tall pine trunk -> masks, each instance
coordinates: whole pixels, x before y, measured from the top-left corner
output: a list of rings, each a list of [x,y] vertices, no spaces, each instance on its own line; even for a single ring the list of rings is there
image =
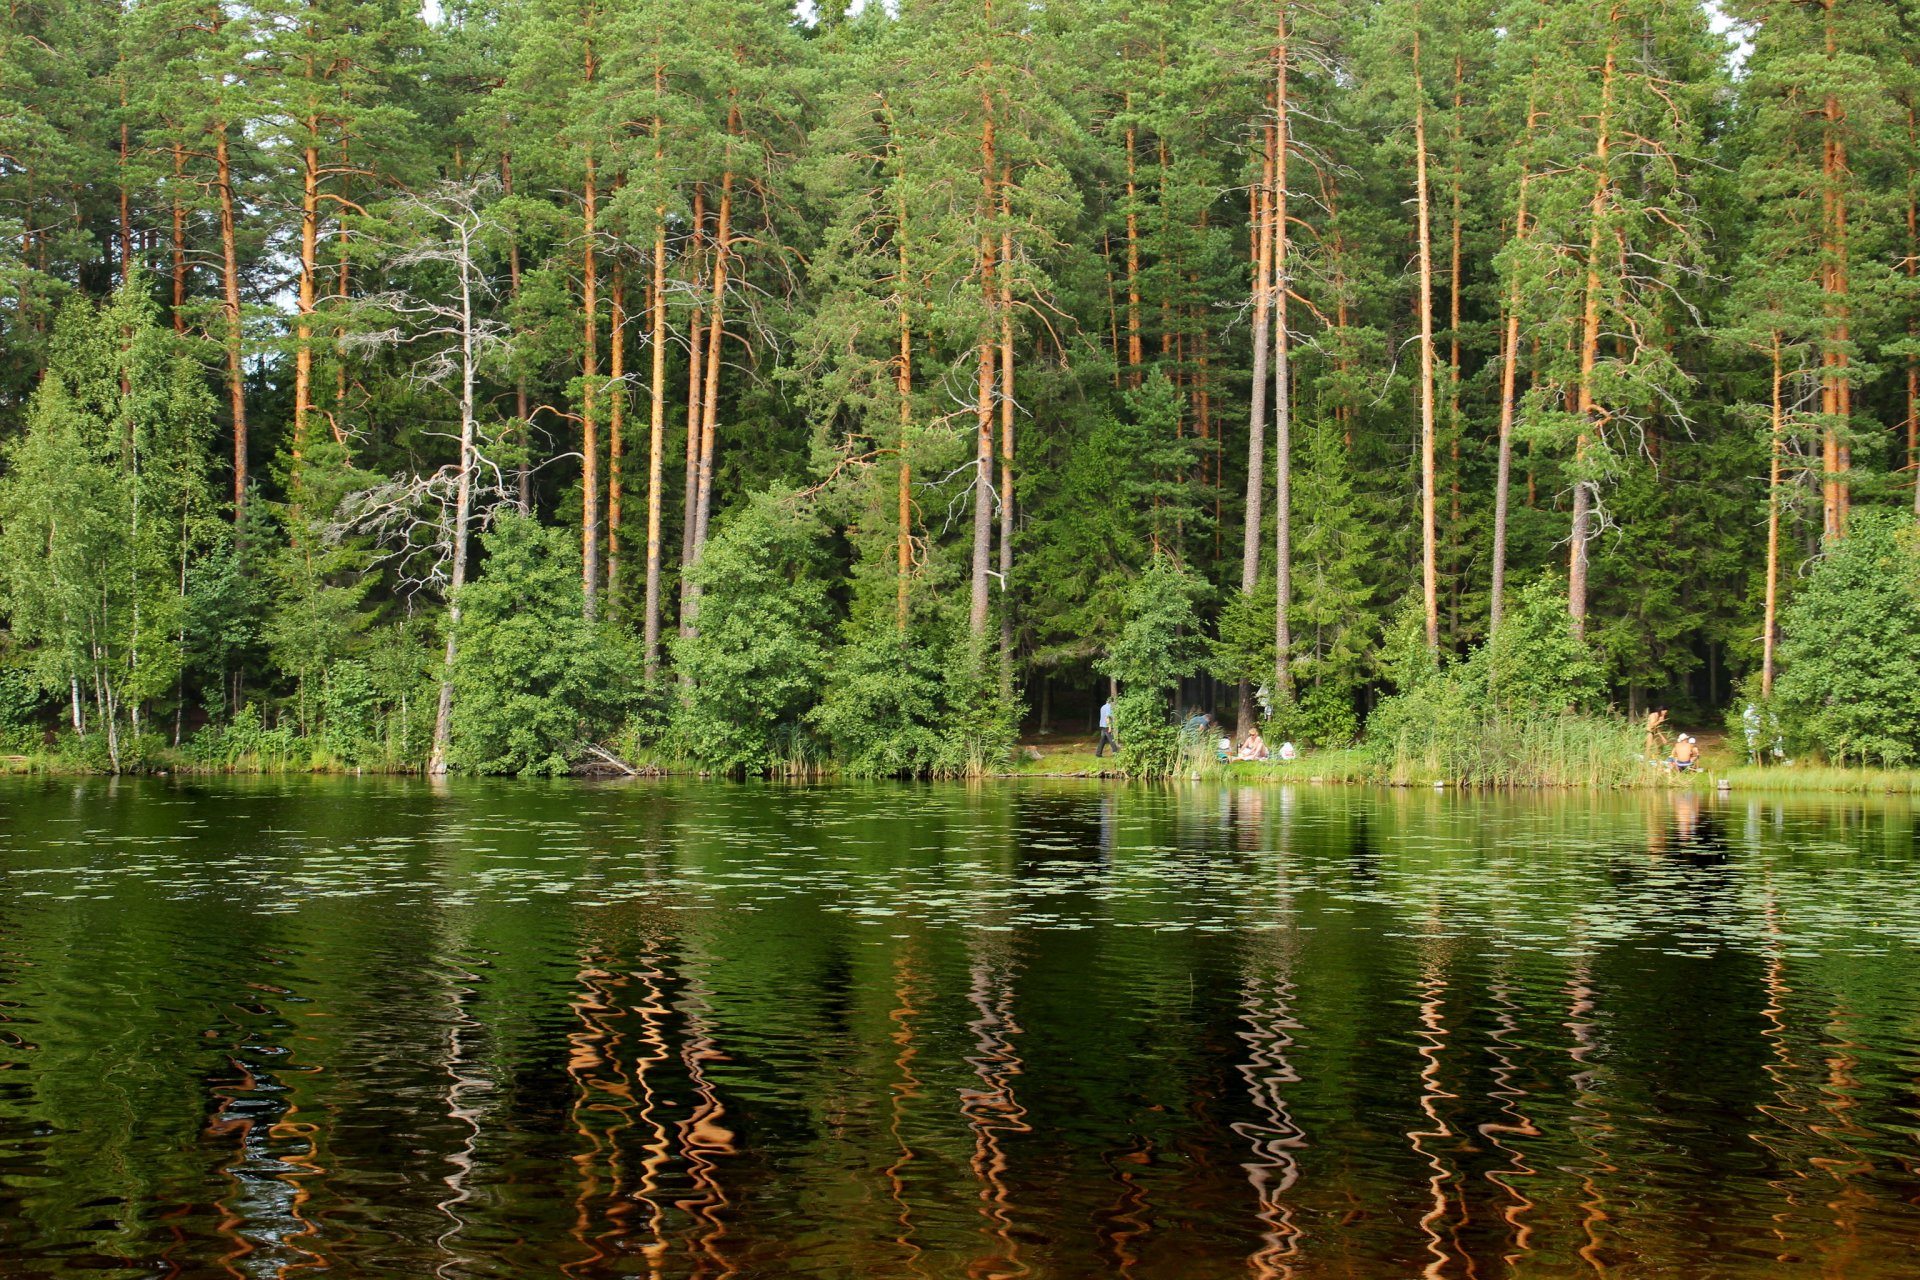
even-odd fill
[[[1258,585],[1265,477],[1266,404],[1272,294],[1273,246],[1273,221],[1272,194],[1275,165],[1275,128],[1271,123],[1265,127],[1262,179],[1252,194],[1253,286],[1252,371],[1241,591],[1248,594]],[[1255,711],[1251,682],[1242,678],[1237,689],[1237,730],[1242,737],[1253,727]]]
[[[1822,352],[1822,411],[1827,423],[1823,435],[1823,536],[1828,539],[1842,537],[1846,530],[1851,491],[1845,474],[1850,468],[1850,447],[1846,435],[1851,419],[1851,389],[1849,343],[1848,203],[1843,185],[1848,177],[1846,144],[1841,132],[1845,117],[1836,93],[1828,91],[1823,102],[1823,152],[1822,291],[1825,296],[1826,338]],[[1820,0],[1826,15],[1825,51],[1830,63],[1837,51],[1832,0]]]
[[[1000,443],[999,584],[1002,606],[1000,613],[1000,669],[1002,697],[1011,699],[1013,681],[1013,626],[1011,592],[1013,563],[1015,411],[1012,300],[1012,237],[1010,227],[1009,173],[1003,168],[1001,182],[1002,218],[998,286],[999,354],[1001,439]]]
[[[912,331],[908,292],[908,246],[905,198],[903,194],[896,227],[898,266],[896,301],[899,323],[899,350],[896,374],[896,387],[898,398],[898,451],[896,479],[896,551],[897,567],[896,590],[896,629],[904,637],[909,621],[909,596],[911,565],[911,498],[912,466],[910,453],[912,376]]]
[[[223,120],[214,125],[216,174],[222,246],[222,276],[226,333],[225,349],[233,432],[233,498],[236,521],[244,509],[248,479],[248,434],[244,384],[242,315],[240,299],[235,207],[228,124]]]
[[[1289,105],[1288,88],[1289,41],[1284,4],[1279,8],[1274,51],[1276,116],[1272,210],[1273,303],[1271,320],[1273,347],[1273,414],[1275,429],[1275,558],[1276,592],[1274,700],[1277,706],[1292,699],[1290,602],[1291,588],[1291,399],[1288,318],[1289,261],[1288,194]]]
[[[307,432],[312,411],[313,315],[316,308],[316,285],[319,209],[319,164],[317,150],[318,121],[310,115],[305,122],[307,135],[301,154],[300,259],[296,329],[294,416],[292,452],[297,487],[298,467],[308,442]],[[307,75],[313,75],[310,60]]]
[[[717,440],[717,406],[724,337],[725,294],[728,285],[734,175],[731,145],[740,123],[737,102],[730,106],[728,123],[729,149],[716,219],[713,262],[713,286],[706,349],[694,522],[692,562],[698,564],[708,538]],[[689,626],[696,627],[701,591],[697,583],[688,598]]]
[[[596,252],[597,186],[596,162],[590,146],[586,153],[583,191],[584,221],[582,277],[583,282],[582,424],[582,512],[581,521],[583,612],[589,620],[597,616],[600,579],[600,495],[598,422],[596,416],[599,372],[598,357],[598,289]],[[592,80],[593,62],[590,44],[587,59],[587,80]]]
[[[606,565],[605,588],[608,618],[620,617],[620,541],[623,513],[622,469],[624,450],[624,429],[628,396],[625,378],[626,325],[624,263],[617,255],[612,266],[610,287],[608,460],[606,528]]]
[[[1126,223],[1127,347],[1128,384],[1136,389],[1141,385],[1143,354],[1141,315],[1140,261],[1137,198],[1136,129],[1130,118],[1125,130],[1126,160]],[[1132,98],[1130,92],[1125,97],[1126,109],[1131,116]]]
[[[185,152],[183,145],[177,139],[172,145],[173,172],[174,182],[171,194],[172,236],[171,256],[172,296],[171,318],[175,332],[182,335],[186,332],[185,306],[187,287],[186,218],[185,203],[180,194],[184,186]]]
[[[981,134],[981,197],[978,270],[980,275],[982,315],[980,332],[977,338],[975,476],[969,622],[970,635],[977,644],[985,640],[989,611],[989,583],[991,556],[994,435],[993,404],[998,334],[995,316],[999,304],[995,283],[996,239],[991,228],[997,209],[995,190],[998,165],[991,98],[982,97],[986,111]]]
[[[1420,66],[1419,6],[1414,9],[1412,68],[1415,120],[1417,235],[1420,347],[1421,487],[1422,581],[1426,643],[1430,652],[1438,652],[1438,591],[1435,492],[1435,458],[1434,349],[1432,309],[1431,218],[1425,129],[1424,88]]]
[[[1766,570],[1763,632],[1762,698],[1771,698],[1775,672],[1775,649],[1779,562],[1780,494],[1779,489],[1784,438],[1783,375],[1780,333],[1776,331],[1772,336],[1771,402]]]
[[[657,206],[651,278],[651,376],[649,418],[649,453],[647,491],[647,549],[643,639],[646,676],[650,683],[657,674],[661,624],[662,536],[666,386],[666,353],[668,338],[666,293],[667,213],[665,203]],[[657,115],[653,122],[656,172],[663,170],[662,121]],[[656,68],[656,93],[661,92],[664,71]]]
[[[515,494],[517,510],[523,516],[531,513],[531,445],[530,406],[525,373],[516,367],[515,378],[515,394],[516,414],[520,427],[522,452],[516,468]],[[509,292],[510,306],[517,304],[520,295],[522,270],[519,241],[516,233],[508,242]],[[513,195],[513,179],[510,153],[502,152],[501,159],[502,191],[508,198]],[[344,274],[345,261],[343,256],[342,269]]]
[[[689,321],[688,342],[689,351],[687,427],[683,497],[679,632],[683,637],[691,635],[693,586],[687,571],[693,564],[702,414],[701,406],[704,371],[704,348],[705,330],[703,297],[705,286],[705,188],[697,183],[694,190],[689,284],[694,301]]]
[[[1522,296],[1517,272],[1507,292],[1505,326],[1501,351],[1500,397],[1490,595],[1489,635],[1497,633],[1503,617],[1507,554],[1513,431],[1516,419],[1520,330]],[[1530,173],[1527,152],[1523,151],[1514,223],[1514,240],[1523,244],[1527,236],[1527,201]],[[1530,94],[1528,103],[1524,146],[1530,149],[1535,117],[1535,102]]]
[[[1582,308],[1577,409],[1580,426],[1575,448],[1573,497],[1569,557],[1568,611],[1576,636],[1584,638],[1585,628],[1593,485],[1579,473],[1585,460],[1591,437],[1601,423],[1594,385],[1600,337],[1601,256],[1611,189],[1610,169],[1612,113],[1615,85],[1618,36],[1616,11],[1610,11],[1608,41],[1602,73],[1600,110],[1597,121],[1594,157],[1595,183],[1589,211],[1590,227]]]

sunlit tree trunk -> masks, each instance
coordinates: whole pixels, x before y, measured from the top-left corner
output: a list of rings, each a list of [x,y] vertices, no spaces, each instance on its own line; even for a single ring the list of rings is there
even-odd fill
[[[1463,149],[1461,124],[1463,112],[1464,56],[1455,55],[1451,129],[1449,309],[1448,402],[1447,420],[1449,463],[1449,636],[1458,636],[1461,580],[1458,560],[1462,518],[1461,449],[1463,430],[1460,399],[1462,374],[1460,333],[1463,266]]]
[[[1000,450],[999,587],[1002,603],[1000,618],[1000,654],[1002,698],[1011,698],[1013,678],[1013,625],[1011,601],[1015,488],[1013,468],[1015,441],[1014,363],[1012,301],[1013,250],[1008,197],[1010,177],[1003,168],[1001,188],[1003,226],[1000,235],[1000,256],[998,281],[1000,406],[1001,432]]]
[[[661,602],[664,441],[666,394],[666,354],[668,339],[666,296],[667,215],[665,203],[656,206],[651,289],[651,376],[649,418],[649,456],[647,490],[647,553],[643,637],[645,670],[650,682],[657,674],[661,623]],[[662,120],[656,115],[653,124],[656,172],[663,171]],[[662,91],[663,69],[656,68],[656,94]]]
[[[896,228],[898,259],[898,281],[896,299],[899,323],[899,352],[896,373],[898,399],[897,518],[896,541],[897,574],[896,585],[896,628],[904,636],[909,622],[909,596],[911,565],[911,499],[912,465],[910,453],[912,374],[912,342],[911,313],[908,303],[908,247],[905,200],[903,195]]]
[[[1766,570],[1763,637],[1762,697],[1771,698],[1774,679],[1779,556],[1780,496],[1779,491],[1784,434],[1783,374],[1780,334],[1776,331],[1772,336],[1771,365],[1771,400]]]
[[[185,203],[181,195],[185,180],[185,149],[177,139],[172,145],[173,174],[174,182],[171,195],[172,233],[171,259],[172,293],[172,323],[177,334],[184,334],[186,330],[185,308],[187,287],[186,220]]]
[[[1593,487],[1579,472],[1600,417],[1594,383],[1600,337],[1601,258],[1611,189],[1610,166],[1612,116],[1618,37],[1618,9],[1609,12],[1608,42],[1602,72],[1600,108],[1596,126],[1594,159],[1595,183],[1589,211],[1590,225],[1582,309],[1577,414],[1581,424],[1576,443],[1569,559],[1568,611],[1576,635],[1584,638],[1587,609],[1588,557]]]
[[[1278,7],[1274,56],[1275,143],[1272,206],[1273,307],[1272,318],[1276,482],[1275,497],[1276,644],[1274,697],[1277,705],[1292,697],[1290,604],[1291,588],[1291,403],[1288,298],[1290,268],[1287,183],[1290,115],[1288,78],[1289,42],[1284,4]]]
[[[590,142],[584,153],[582,264],[582,513],[581,522],[583,613],[589,620],[597,616],[601,572],[599,535],[600,513],[599,445],[596,401],[598,377],[597,162]],[[583,80],[590,86],[596,77],[597,65],[594,45],[590,35],[584,45]]]
[[[1517,401],[1517,382],[1522,295],[1517,271],[1507,292],[1505,326],[1501,350],[1500,399],[1490,597],[1489,635],[1498,632],[1503,615],[1507,552],[1513,428],[1515,424]],[[1523,244],[1527,236],[1527,202],[1530,173],[1527,161],[1523,158],[1516,204],[1513,238]],[[1535,118],[1534,100],[1529,96],[1524,146],[1530,147]]]
[[[516,415],[520,423],[522,453],[517,465],[515,491],[517,509],[522,516],[531,513],[531,448],[530,407],[525,373],[516,368],[515,377],[515,393]],[[517,304],[520,295],[522,268],[519,241],[516,234],[508,243],[509,293],[510,304]],[[510,153],[503,152],[501,156],[502,192],[510,198],[513,193],[513,179]],[[342,270],[344,275],[345,260],[343,255]]]
[[[1129,385],[1137,389],[1141,383],[1141,366],[1143,362],[1143,341],[1141,327],[1141,294],[1137,194],[1136,129],[1130,118],[1125,130],[1126,162],[1126,217],[1127,256],[1126,265],[1127,302],[1127,360]],[[1125,99],[1126,111],[1131,114],[1133,97],[1128,93]]]
[[[623,513],[622,468],[624,449],[625,412],[628,400],[625,378],[626,320],[624,289],[624,262],[616,256],[611,272],[610,292],[609,365],[610,395],[608,429],[608,452],[606,556],[605,588],[608,618],[620,616],[620,541]]]
[[[1275,128],[1270,124],[1266,127],[1261,181],[1252,194],[1253,276],[1252,378],[1250,392],[1250,429],[1247,457],[1247,480],[1241,590],[1250,593],[1258,584],[1263,514],[1267,383],[1271,317],[1273,256],[1273,224],[1272,193],[1275,170]],[[1242,736],[1252,727],[1255,713],[1251,681],[1242,679],[1238,687],[1237,728]]]
[[[1438,651],[1438,589],[1435,496],[1435,456],[1434,351],[1432,311],[1431,213],[1428,182],[1423,83],[1420,66],[1419,6],[1415,6],[1412,53],[1412,80],[1415,114],[1416,197],[1420,343],[1420,365],[1422,574],[1425,633],[1429,651]]]
[[[1822,353],[1822,412],[1827,421],[1823,436],[1823,534],[1828,540],[1845,535],[1850,494],[1845,474],[1850,468],[1850,449],[1844,434],[1851,421],[1851,392],[1849,342],[1849,286],[1846,181],[1848,175],[1846,145],[1841,130],[1845,117],[1836,92],[1827,92],[1823,104],[1823,158],[1822,290],[1826,297],[1827,337]],[[1826,16],[1825,51],[1830,62],[1836,54],[1837,42],[1834,26],[1834,0],[1820,0]]]
[[[227,122],[222,121],[214,126],[216,175],[222,245],[222,266],[226,329],[225,349],[233,430],[233,498],[236,517],[244,509],[248,479],[247,470],[248,441],[243,362],[243,339],[236,229],[235,204]]]
[[[728,282],[734,176],[731,142],[738,131],[740,120],[737,101],[730,106],[728,122],[729,152],[722,180],[713,252],[713,284],[706,348],[695,505],[692,559],[697,564],[703,554],[710,524],[717,435],[717,415],[720,368],[723,354],[725,298]],[[686,601],[691,625],[696,626],[701,591],[696,583]]]
[[[689,285],[694,302],[689,320],[688,337],[689,360],[688,373],[687,427],[684,470],[679,629],[682,636],[690,635],[692,585],[687,570],[692,564],[697,496],[705,330],[703,297],[705,286],[705,188],[697,183],[694,190],[690,254]]]
[[[975,478],[969,630],[975,642],[985,639],[989,610],[989,572],[991,564],[992,496],[994,441],[993,404],[998,333],[994,322],[999,302],[995,282],[996,241],[990,226],[997,210],[995,191],[998,164],[991,99],[982,97],[985,110],[981,138],[982,189],[978,268],[981,280],[982,326],[977,340]]]
[[[320,169],[317,148],[318,120],[310,116],[305,120],[306,138],[301,153],[301,183],[300,260],[296,325],[294,420],[292,455],[296,471],[308,442],[309,419],[312,413],[313,315],[316,307]],[[309,63],[308,76],[314,74]]]

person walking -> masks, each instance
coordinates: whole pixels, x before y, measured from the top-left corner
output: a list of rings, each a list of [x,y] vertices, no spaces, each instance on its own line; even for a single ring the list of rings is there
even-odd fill
[[[1117,736],[1114,731],[1114,717],[1115,709],[1112,696],[1110,695],[1099,708],[1098,717],[1099,738],[1096,749],[1096,758],[1101,758],[1110,745],[1117,755],[1119,746]]]

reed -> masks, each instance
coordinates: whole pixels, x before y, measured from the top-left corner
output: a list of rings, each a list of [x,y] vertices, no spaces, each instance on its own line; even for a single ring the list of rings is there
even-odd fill
[[[1633,726],[1623,719],[1598,714],[1527,712],[1487,716],[1452,715],[1401,720],[1392,734],[1369,744],[1382,781],[1400,785],[1437,782],[1463,786],[1529,787],[1542,786],[1614,787],[1648,780],[1652,772],[1639,753],[1640,741]]]

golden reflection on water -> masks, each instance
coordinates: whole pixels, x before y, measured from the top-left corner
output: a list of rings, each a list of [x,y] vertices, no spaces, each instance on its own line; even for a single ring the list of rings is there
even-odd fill
[[[1442,1063],[1449,1033],[1443,1018],[1448,987],[1442,943],[1430,938],[1422,939],[1423,960],[1417,985],[1420,995],[1419,1012],[1418,1053],[1421,1059],[1419,1106],[1431,1127],[1407,1132],[1413,1150],[1431,1170],[1426,1182],[1430,1204],[1419,1220],[1429,1260],[1421,1273],[1431,1280],[1444,1276],[1455,1255],[1441,1229],[1449,1225],[1452,1214],[1451,1189],[1457,1181],[1457,1174],[1446,1162],[1439,1147],[1429,1148],[1427,1142],[1442,1143],[1456,1136],[1440,1113],[1439,1103],[1457,1098],[1442,1084]],[[1457,1248],[1457,1224],[1453,1224],[1452,1238]],[[1464,1220],[1465,1204],[1463,1191],[1460,1213]]]
[[[1287,978],[1291,958],[1277,946],[1251,963],[1242,986],[1240,1039],[1248,1046],[1247,1059],[1237,1066],[1260,1120],[1235,1122],[1231,1128],[1250,1143],[1252,1158],[1242,1164],[1254,1193],[1255,1214],[1262,1227],[1259,1248],[1248,1258],[1248,1270],[1259,1280],[1288,1280],[1295,1275],[1301,1232],[1295,1221],[1291,1195],[1300,1173],[1297,1151],[1306,1145],[1306,1136],[1289,1111],[1286,1087],[1302,1082],[1287,1056],[1301,1025],[1292,1014],[1295,987]]]
[[[898,1230],[894,1239],[905,1254],[904,1263],[914,1276],[927,1276],[920,1260],[924,1251],[915,1240],[916,1231],[905,1173],[915,1156],[902,1128],[909,1105],[920,1098],[922,1085],[913,1068],[919,1050],[915,1042],[914,1020],[920,1015],[917,990],[921,980],[915,970],[911,947],[902,946],[895,955],[893,969],[893,1006],[888,1016],[892,1029],[888,1036],[896,1051],[892,1064],[895,1077],[889,1084],[889,1133],[896,1151],[885,1172]]]
[[[641,1020],[637,1038],[641,1050],[634,1063],[640,1102],[637,1121],[646,1131],[639,1177],[630,1195],[633,1204],[644,1207],[646,1242],[640,1246],[651,1276],[660,1276],[666,1258],[665,1211],[659,1198],[661,1173],[671,1159],[672,1137],[660,1114],[662,1109],[655,1078],[671,1054],[664,1023],[669,1014],[662,983],[666,980],[664,942],[656,933],[648,932],[642,948],[641,966],[631,974],[639,990],[632,1011]]]
[[[1015,1045],[1021,1030],[1012,1013],[1014,990],[1012,963],[1000,948],[986,944],[976,947],[970,968],[968,998],[978,1015],[966,1025],[973,1034],[975,1052],[967,1058],[979,1085],[959,1091],[960,1110],[973,1136],[972,1171],[977,1183],[985,1251],[968,1266],[968,1275],[976,1280],[1000,1280],[1028,1274],[1012,1231],[1013,1204],[1007,1182],[1008,1160],[1001,1138],[1006,1134],[1031,1132],[1014,1086],[1024,1067]]]
[[[1521,1180],[1536,1177],[1523,1148],[1512,1144],[1507,1139],[1532,1139],[1544,1136],[1523,1107],[1528,1092],[1520,1085],[1515,1055],[1522,1050],[1514,1038],[1522,1034],[1518,1018],[1521,1006],[1514,1000],[1510,978],[1500,973],[1488,992],[1496,1013],[1489,1052],[1494,1061],[1494,1086],[1488,1095],[1498,1103],[1502,1119],[1483,1122],[1477,1129],[1505,1157],[1506,1167],[1488,1171],[1487,1179],[1506,1193],[1508,1202],[1502,1207],[1502,1216],[1511,1231],[1512,1243],[1502,1262],[1512,1270],[1531,1252],[1532,1225],[1527,1216],[1536,1208]]]
[[[1569,1121],[1587,1155],[1580,1168],[1582,1227],[1585,1239],[1577,1254],[1596,1274],[1607,1275],[1603,1232],[1610,1219],[1602,1186],[1603,1177],[1619,1172],[1606,1155],[1604,1139],[1611,1131],[1612,1116],[1603,1105],[1598,1089],[1600,1067],[1594,1056],[1600,1047],[1598,1023],[1593,1018],[1598,1006],[1591,975],[1591,958],[1581,958],[1568,989],[1568,1020],[1563,1024],[1574,1036],[1568,1057],[1580,1068],[1568,1078],[1576,1113]]]
[[[736,1154],[734,1133],[725,1125],[727,1111],[707,1068],[726,1059],[713,1036],[711,993],[704,980],[706,961],[696,950],[686,966],[682,1009],[687,1023],[681,1058],[696,1097],[691,1113],[678,1126],[681,1147],[695,1195],[675,1202],[677,1207],[697,1220],[697,1238],[692,1255],[694,1276],[733,1275],[737,1269],[719,1246],[728,1233],[725,1212],[731,1204],[717,1158]]]

